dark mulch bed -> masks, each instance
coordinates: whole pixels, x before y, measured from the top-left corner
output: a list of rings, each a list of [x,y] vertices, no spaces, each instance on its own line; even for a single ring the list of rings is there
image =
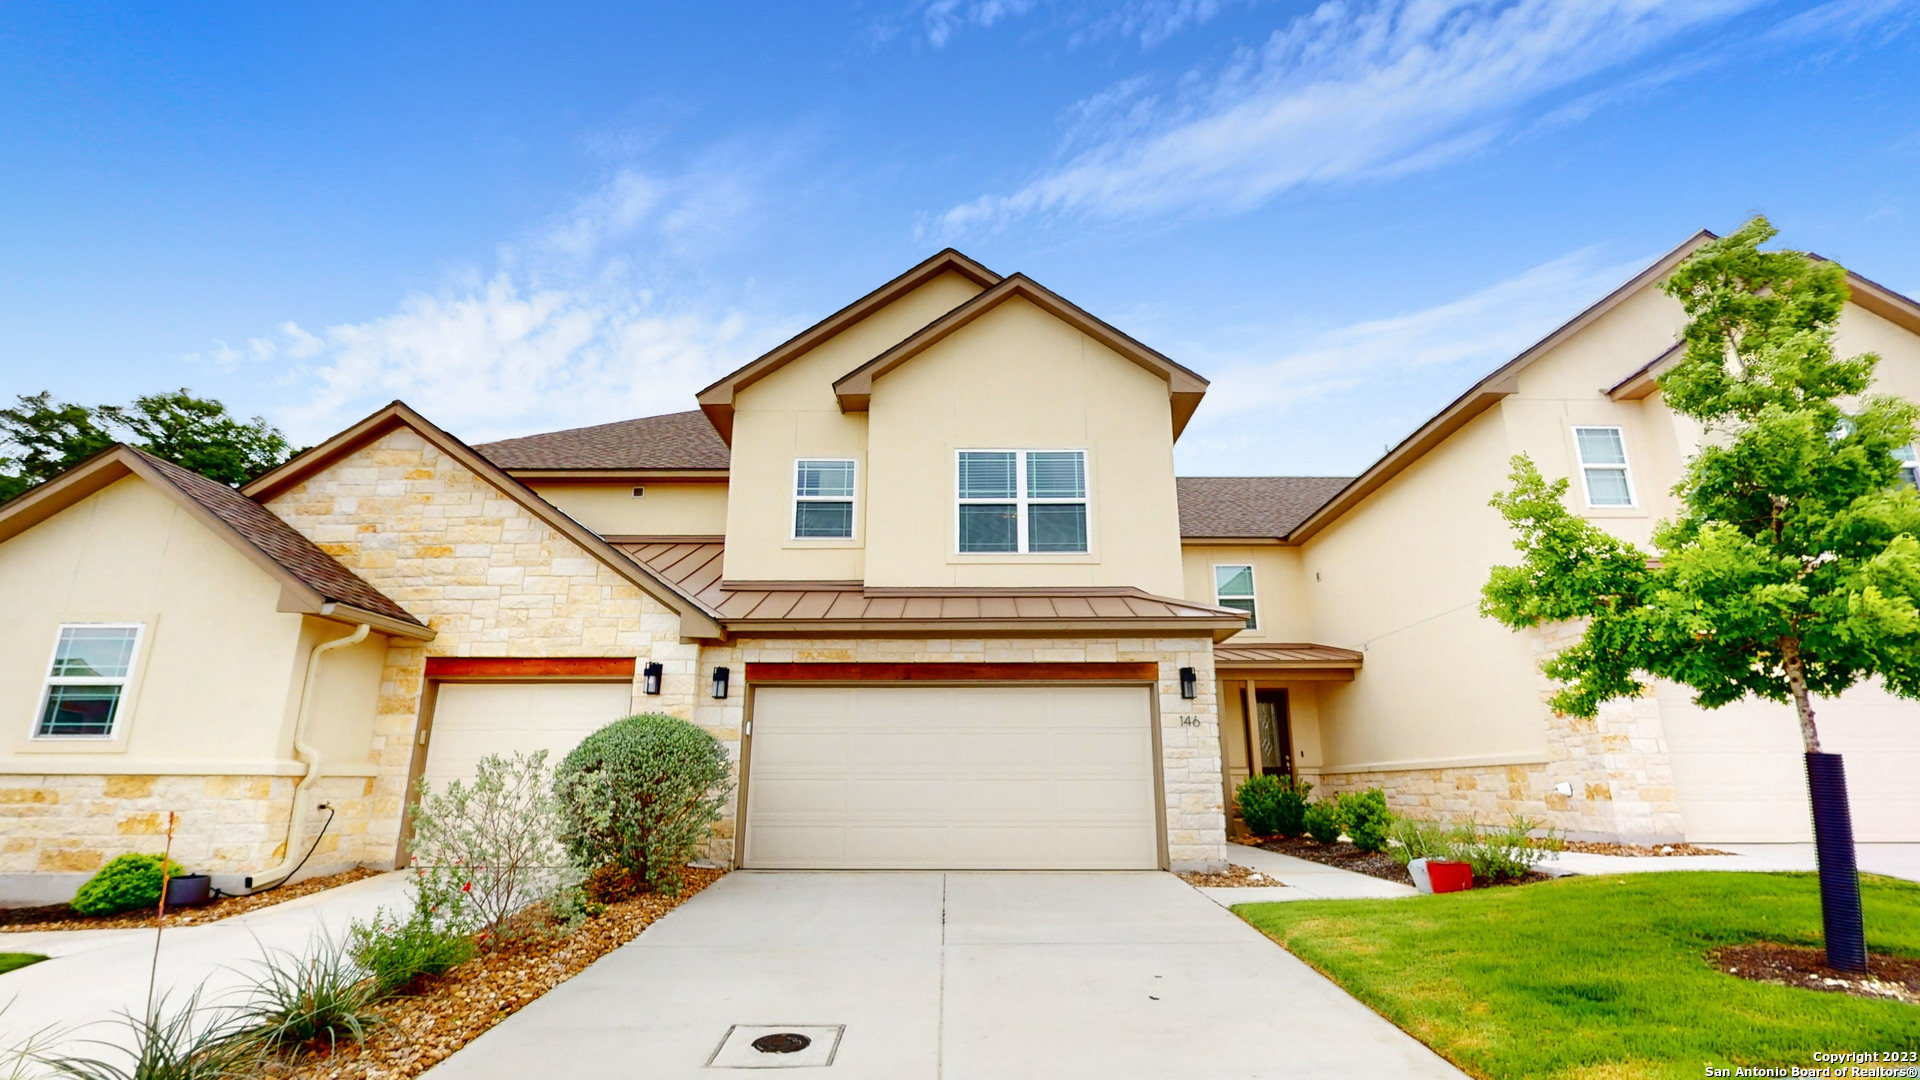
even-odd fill
[[[166,916],[166,926],[173,927],[201,924],[220,920],[377,875],[380,871],[364,868],[355,868],[341,873],[307,879],[270,890],[245,896],[222,897],[192,908],[169,909]],[[66,904],[0,909],[0,931],[36,931],[151,928],[155,925],[156,911],[148,909],[109,915],[92,916],[79,914]]]
[[[1236,842],[1376,877],[1380,879],[1408,885],[1414,884],[1410,874],[1394,855],[1387,853],[1364,853],[1345,840],[1326,846],[1308,838],[1265,837],[1240,839]],[[1526,885],[1553,880],[1551,876],[1535,870],[1518,879],[1494,881],[1476,877],[1474,887]]]
[[[1920,960],[1881,954],[1869,956],[1869,974],[1841,972],[1826,966],[1824,949],[1763,942],[1719,948],[1709,955],[1716,968],[1744,979],[1827,992],[1837,992],[1877,1000],[1897,1000],[1920,1006]]]

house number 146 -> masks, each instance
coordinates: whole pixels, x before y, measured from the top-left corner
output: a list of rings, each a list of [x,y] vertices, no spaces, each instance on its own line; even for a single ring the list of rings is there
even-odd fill
[[[1178,718],[1180,726],[1187,727],[1198,727],[1202,726],[1202,718],[1196,715],[1183,715]]]

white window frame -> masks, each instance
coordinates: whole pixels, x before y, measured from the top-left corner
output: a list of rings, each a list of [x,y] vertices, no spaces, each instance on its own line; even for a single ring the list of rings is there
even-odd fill
[[[967,447],[954,450],[949,473],[954,479],[952,551],[956,556],[987,559],[1010,556],[1081,558],[1091,554],[1093,546],[1093,516],[1091,508],[1092,479],[1090,454],[1085,447]],[[1086,546],[1080,551],[1029,551],[1028,507],[1032,505],[1080,505],[1086,508]],[[1011,551],[965,551],[961,549],[960,507],[964,505],[1003,505],[1010,502],[1014,505],[1016,518],[1016,549]],[[1011,453],[1015,455],[1016,495],[1011,499],[1002,497],[967,499],[960,498],[958,461],[962,455],[973,453]],[[1081,457],[1084,494],[1080,499],[1051,498],[1029,498],[1027,457],[1031,453],[1078,453]]]
[[[795,459],[790,481],[791,504],[788,516],[789,541],[804,543],[809,542],[842,543],[857,538],[859,514],[858,502],[859,484],[858,459],[835,457],[805,457]],[[808,502],[843,503],[849,504],[849,533],[844,536],[802,536],[798,534],[798,506]],[[846,496],[806,496],[800,494],[800,480],[802,467],[810,463],[824,463],[845,464],[852,468],[851,492]]]
[[[1582,488],[1587,508],[1595,510],[1625,510],[1638,508],[1637,490],[1634,481],[1627,448],[1624,427],[1619,425],[1593,424],[1573,425],[1571,430],[1577,466],[1582,480]],[[1585,461],[1580,442],[1580,432],[1585,431],[1597,431],[1608,430],[1615,432],[1619,439],[1622,461],[1618,463],[1600,463],[1590,465]],[[1588,469],[1619,470],[1625,482],[1629,501],[1623,504],[1595,504],[1588,479]]]
[[[134,622],[63,622],[57,627],[53,644],[44,667],[42,691],[30,722],[30,739],[44,742],[108,742],[118,737],[130,702],[132,686],[140,663],[145,642],[145,624]],[[66,631],[79,628],[112,629],[131,629],[135,633],[125,673],[117,677],[54,676],[53,672]],[[114,686],[119,689],[109,730],[102,735],[60,735],[41,731],[53,690],[56,686]]]
[[[1257,590],[1257,578],[1254,565],[1245,563],[1213,564],[1214,584],[1214,597],[1216,606],[1229,606],[1220,602],[1224,599],[1246,600],[1254,606],[1248,613],[1247,631],[1258,631],[1258,614],[1259,604]],[[1220,583],[1219,571],[1224,568],[1245,569],[1250,587],[1250,592],[1244,596],[1222,597],[1219,591]]]

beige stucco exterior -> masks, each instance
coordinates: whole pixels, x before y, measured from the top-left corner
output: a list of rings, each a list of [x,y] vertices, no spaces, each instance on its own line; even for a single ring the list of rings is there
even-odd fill
[[[618,481],[600,482],[529,480],[528,485],[542,497],[591,530],[605,536],[720,536],[725,533],[728,504],[728,485],[724,482],[691,482],[637,477]],[[645,494],[636,497],[636,488]]]

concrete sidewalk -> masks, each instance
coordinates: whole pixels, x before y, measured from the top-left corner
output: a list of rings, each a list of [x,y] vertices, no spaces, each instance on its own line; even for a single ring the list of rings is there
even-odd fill
[[[1228,861],[1282,882],[1279,886],[1198,887],[1199,892],[1227,908],[1237,904],[1318,899],[1376,899],[1415,896],[1417,892],[1414,887],[1299,858],[1231,842],[1227,847]]]
[[[1600,874],[1683,871],[1688,870],[1761,872],[1815,871],[1816,862],[1813,844],[1725,844],[1703,845],[1732,853],[1728,855],[1647,857],[1602,855],[1563,851],[1539,868],[1549,874]],[[1856,860],[1861,871],[1920,882],[1920,844],[1874,843],[1856,845]]]
[[[866,873],[733,872],[638,937],[494,1028],[427,1074],[432,1080],[506,1080],[532,1075],[566,1075],[570,1080],[699,1078],[727,1072],[706,1066],[733,1025],[843,1028],[827,1076],[911,1080],[1214,1078],[1460,1078],[1464,1075],[1225,910],[1165,873]]]
[[[150,963],[154,959],[155,933],[151,930],[0,932],[0,951],[39,953],[53,958],[0,976],[0,1051],[17,1045],[34,1033],[51,1029],[64,1030],[77,1040],[112,1040],[124,1031],[118,1024],[101,1024],[124,1012],[138,1015],[144,1010]],[[215,1001],[249,984],[248,974],[267,947],[302,952],[319,933],[342,939],[349,920],[371,916],[380,907],[403,912],[410,904],[402,871],[355,882],[210,924],[167,929],[161,939],[156,988],[176,1001],[198,988],[204,1001]]]

